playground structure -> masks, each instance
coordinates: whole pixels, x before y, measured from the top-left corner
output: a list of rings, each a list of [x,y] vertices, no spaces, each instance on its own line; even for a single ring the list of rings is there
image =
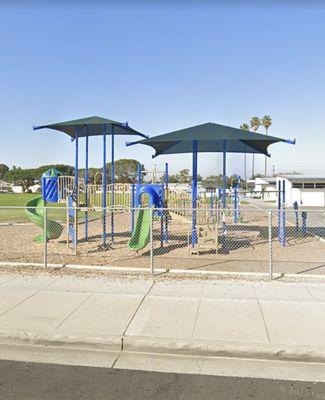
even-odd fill
[[[126,124],[98,117],[89,118],[42,126],[34,129],[48,128],[62,131],[70,136],[75,144],[75,176],[63,176],[57,171],[48,171],[42,178],[42,198],[35,199],[25,208],[29,219],[44,229],[44,233],[38,236],[37,242],[59,239],[64,230],[62,222],[44,215],[44,207],[52,203],[62,203],[66,210],[67,244],[71,244],[76,255],[78,244],[90,241],[95,236],[99,250],[112,250],[116,239],[131,234],[126,243],[129,251],[136,254],[154,240],[161,248],[177,241],[177,237],[185,237],[190,253],[213,252],[217,254],[228,254],[229,243],[235,248],[234,238],[242,242],[256,240],[258,232],[248,232],[244,227],[239,192],[240,176],[233,179],[228,190],[226,182],[226,151],[268,154],[266,149],[269,144],[285,140],[269,136],[245,133],[243,137],[240,130],[211,123],[168,134],[150,139]],[[169,186],[168,163],[163,170],[157,170],[156,164],[152,171],[142,171],[142,164],[138,164],[137,181],[133,183],[115,183],[114,146],[114,138],[115,134],[124,135],[137,135],[146,138],[126,145],[141,143],[155,147],[156,155],[192,152],[193,158],[193,167],[191,191],[183,192]],[[197,180],[198,152],[223,152],[223,171],[222,186],[199,194]],[[88,167],[89,137],[100,135],[103,139],[103,167],[101,172],[97,172],[92,183],[89,179]],[[285,242],[285,207],[279,205],[278,233],[279,239],[284,246]],[[79,156],[78,145],[80,138],[85,138],[85,171],[83,179],[79,175]],[[111,135],[111,182],[107,183],[106,150],[106,138]],[[186,230],[176,231],[173,223],[170,230],[169,225],[173,219],[186,226]],[[167,147],[163,146],[164,136],[168,136]],[[254,219],[247,219],[247,213],[245,223],[251,221],[254,225]],[[145,183],[144,176],[149,179]],[[90,225],[93,232],[89,233]]]
[[[83,205],[86,209],[84,213],[84,239],[88,240],[88,210],[91,199],[94,203],[97,198],[98,190],[97,184],[92,187],[89,183],[89,138],[93,136],[102,136],[102,154],[103,158],[102,179],[102,189],[99,195],[101,197],[102,221],[102,247],[109,247],[107,243],[107,207],[115,208],[115,135],[134,135],[144,137],[147,136],[130,127],[128,123],[124,123],[100,117],[92,117],[35,127],[35,130],[47,128],[57,130],[65,133],[70,136],[75,143],[75,174],[72,181],[71,177],[60,178],[64,181],[59,188],[58,179],[56,183],[57,193],[57,200],[63,200],[65,196],[68,207],[68,235],[76,249],[78,238],[76,230],[78,226],[78,208]],[[85,171],[83,184],[80,184],[79,177],[79,141],[81,137],[85,138]],[[106,189],[108,185],[106,160],[107,150],[107,136],[111,136],[111,184],[109,197]],[[110,237],[112,242],[114,242],[114,212],[110,212]]]
[[[168,188],[168,166],[166,162],[164,171],[150,170],[142,171],[142,165],[138,163],[137,183],[129,183],[115,184],[114,201],[112,201],[112,194],[111,185],[107,186],[106,194],[108,211],[114,206],[114,210],[130,210],[130,223],[132,236],[129,242],[129,248],[137,252],[147,246],[149,239],[152,222],[150,218],[155,222],[160,220],[160,246],[168,241],[168,222],[172,214],[177,214],[190,219],[190,211],[187,206],[191,196],[186,193],[181,199],[183,208],[176,209],[175,205],[178,200],[177,196],[181,194],[177,191],[171,192]],[[76,250],[78,243],[78,231],[81,221],[88,232],[89,219],[88,215],[91,210],[102,212],[101,202],[103,189],[101,184],[93,184],[85,185],[83,180],[78,181],[77,196],[79,203],[75,202],[73,196],[76,191],[72,185],[74,177],[64,176],[54,169],[45,172],[42,178],[42,197],[38,197],[27,204],[26,212],[29,213],[29,208],[33,204],[38,214],[37,226],[44,227],[44,206],[53,203],[65,203],[67,211],[67,243],[71,242]],[[201,233],[204,228],[209,230],[211,223],[215,223],[220,215],[220,201],[217,197],[218,191],[214,191],[209,197],[205,196],[198,203],[198,210],[202,210],[199,220],[201,227]],[[63,231],[62,225],[50,220],[47,227],[47,240],[59,238]],[[149,175],[154,174],[154,179],[150,179],[151,183],[143,182],[143,175]],[[155,182],[158,172],[163,173],[160,183]],[[168,199],[172,192],[174,207],[170,207]],[[87,205],[83,202],[85,198],[89,199]],[[96,196],[90,194],[94,191],[96,187]],[[29,218],[32,222],[36,222],[34,218]],[[167,209],[173,209],[171,214]],[[39,236],[45,238],[44,233]],[[204,211],[209,205],[209,210]],[[153,213],[149,210],[153,208]],[[39,243],[44,240],[39,239]]]
[[[147,246],[150,238],[150,232],[153,222],[160,221],[160,246],[162,247],[168,241],[168,221],[176,214],[188,220],[192,217],[190,206],[191,194],[168,189],[168,166],[166,162],[164,171],[150,170],[142,171],[142,165],[138,163],[137,183],[122,183],[115,184],[114,201],[112,201],[112,194],[111,185],[107,186],[106,194],[107,200],[107,211],[111,209],[114,203],[114,210],[121,209],[118,211],[130,210],[130,223],[132,236],[128,244],[129,248],[137,252]],[[73,177],[63,176],[58,171],[48,170],[42,178],[42,198],[37,198],[40,217],[37,225],[43,228],[44,220],[42,216],[44,205],[57,202],[66,204],[67,210],[67,221],[68,229],[67,243],[71,242],[76,249],[78,243],[78,230],[80,223],[80,217],[88,232],[88,215],[91,210],[102,212],[101,202],[103,188],[102,184],[93,184],[85,185],[83,180],[78,180],[78,196],[79,204],[73,201]],[[210,236],[211,230],[218,231],[220,218],[224,213],[221,209],[221,191],[217,189],[198,198],[197,204],[199,232],[198,247],[200,238]],[[234,223],[238,223],[239,203],[235,184],[228,195],[229,199],[229,208],[234,214]],[[51,220],[48,225],[48,230],[53,225],[56,235],[52,232],[48,232],[47,239],[57,238],[62,234],[63,228],[58,229]],[[153,174],[154,178],[150,179],[151,183],[143,182],[143,175],[149,175]],[[160,183],[155,182],[158,173],[163,173]],[[88,198],[88,206],[83,202],[84,198]],[[206,244],[211,240],[205,240],[205,248],[210,247]],[[153,208],[153,213],[149,210]],[[211,248],[215,248],[214,243]]]
[[[167,207],[168,185],[168,163],[165,164],[164,178],[163,183],[158,184],[154,182],[156,179],[156,168],[152,172],[153,176],[150,184],[146,183],[142,183],[142,174],[141,165],[138,163],[138,181],[136,185],[133,184],[131,188],[132,195],[131,212],[131,228],[132,236],[129,241],[128,244],[129,249],[137,252],[146,247],[150,240],[150,234],[152,230],[153,218],[155,217],[159,217],[161,222],[160,225],[161,229],[160,236],[161,247],[167,241],[168,235],[168,213],[163,209]],[[135,225],[134,224],[136,207],[139,209]],[[148,201],[143,200],[146,196]]]
[[[57,170],[51,169],[44,173],[41,180],[42,184],[42,196],[39,196],[27,202],[25,211],[28,219],[43,229],[43,232],[35,237],[34,240],[37,243],[42,243],[47,240],[56,239],[60,237],[63,231],[63,226],[59,223],[46,217],[46,213],[45,208],[46,202],[56,203],[58,200],[57,179],[61,174]]]
[[[239,129],[229,127],[212,123],[208,123],[184,129],[149,138],[143,139],[136,142],[127,143],[128,146],[140,144],[152,147],[155,151],[154,157],[165,154],[173,154],[192,153],[192,180],[191,213],[192,224],[191,235],[191,245],[193,249],[198,245],[198,182],[198,154],[201,152],[221,152],[223,156],[223,163],[222,186],[219,192],[221,196],[222,220],[222,240],[224,241],[227,230],[225,229],[227,204],[227,177],[226,170],[227,152],[238,153],[256,153],[270,156],[267,150],[269,145],[278,142],[283,142],[295,144],[295,141],[289,140],[257,134],[250,132],[246,135]],[[239,219],[239,210],[238,183],[234,187],[233,203],[235,208],[234,219],[234,223],[237,224]],[[216,223],[219,224],[220,218],[217,218]]]
[[[34,240],[37,243],[44,243],[45,240],[49,240],[56,239],[60,237],[63,231],[63,226],[59,223],[53,220],[46,218],[44,210],[45,203],[42,197],[37,197],[27,202],[26,207],[26,214],[27,218],[38,226],[43,229],[43,232],[35,237]],[[46,219],[46,227],[44,230],[45,221]]]

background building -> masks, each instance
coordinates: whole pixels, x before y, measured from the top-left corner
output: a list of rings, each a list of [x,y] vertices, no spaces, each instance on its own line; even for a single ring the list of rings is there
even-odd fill
[[[285,175],[276,177],[276,181],[283,180],[285,181],[286,199],[286,205],[292,205],[296,200],[300,206],[325,207],[325,176],[317,176],[295,175]]]

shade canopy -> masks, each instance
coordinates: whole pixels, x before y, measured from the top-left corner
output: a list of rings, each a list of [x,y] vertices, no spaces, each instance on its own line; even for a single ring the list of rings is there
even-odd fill
[[[132,128],[126,123],[122,123],[117,121],[96,116],[67,121],[34,127],[34,130],[42,129],[46,128],[60,131],[65,133],[71,137],[74,138],[76,134],[76,128],[78,128],[78,137],[92,136],[103,135],[103,126],[107,127],[106,128],[106,134],[111,135],[114,131],[114,135],[135,135],[147,138],[148,136],[144,134],[139,132]]]
[[[163,154],[193,153],[193,141],[197,141],[197,152],[223,152],[226,140],[226,149],[227,153],[259,153],[269,156],[267,149],[269,145],[279,142],[295,143],[295,141],[288,140],[272,136],[268,136],[210,122],[203,124],[171,132],[150,138],[140,140],[136,142],[128,143],[126,145],[141,144],[152,146],[155,150],[155,154],[153,157]]]

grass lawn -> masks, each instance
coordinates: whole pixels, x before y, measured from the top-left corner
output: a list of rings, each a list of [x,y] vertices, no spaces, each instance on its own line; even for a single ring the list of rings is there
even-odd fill
[[[16,193],[0,193],[0,217],[0,222],[28,222],[28,219],[25,213],[25,206],[28,201],[36,197],[40,196],[40,194],[30,193],[26,194]],[[51,203],[51,207],[54,206],[54,207],[65,206],[61,204]],[[20,207],[22,208],[1,208],[2,207]]]
[[[35,194],[22,194],[4,193],[0,193],[0,222],[29,222],[25,212],[25,206],[28,201],[41,195],[37,193]],[[65,223],[67,218],[66,210],[56,210],[52,208],[65,208],[66,205],[63,203],[48,203],[48,207],[50,207],[47,214],[49,219],[53,219],[59,222]],[[89,220],[96,219],[100,217],[100,213],[91,212],[89,215]],[[78,215],[81,221],[85,215],[84,211],[79,211]],[[1,208],[3,207],[19,207],[17,208]]]
[[[27,202],[37,196],[37,194],[0,193],[0,218],[0,222],[27,222],[27,216],[26,218],[24,207]],[[23,207],[16,209],[5,208],[1,208],[3,206],[8,206]]]
[[[27,202],[32,199],[40,195],[36,194],[29,194],[31,193],[26,194],[4,193],[0,193],[0,207],[3,206],[19,206],[24,207]]]

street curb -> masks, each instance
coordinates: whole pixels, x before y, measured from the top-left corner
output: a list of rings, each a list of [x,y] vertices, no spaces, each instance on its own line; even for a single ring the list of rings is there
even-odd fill
[[[0,331],[0,342],[7,344],[25,344],[43,346],[78,348],[80,349],[114,351],[124,351],[129,352],[191,356],[212,357],[223,357],[249,359],[306,362],[315,363],[325,363],[325,347],[297,346],[285,346],[255,343],[226,342],[205,340],[193,340],[166,338],[158,338],[134,336],[112,335],[103,335],[99,336],[89,335],[74,335],[70,336],[56,333],[12,330]]]
[[[277,345],[254,343],[227,342],[204,340],[167,339],[163,338],[138,337],[124,336],[123,341],[123,350],[131,352],[139,352],[197,356],[210,357],[225,357],[285,361],[314,362],[322,363],[325,362],[325,347],[281,345]]]
[[[8,343],[25,344],[45,346],[71,347],[87,349],[117,351],[121,351],[123,342],[122,335],[103,335],[99,336],[81,335],[76,336],[74,335],[65,335],[56,333],[29,331],[29,332],[17,330],[0,331],[0,343]]]

